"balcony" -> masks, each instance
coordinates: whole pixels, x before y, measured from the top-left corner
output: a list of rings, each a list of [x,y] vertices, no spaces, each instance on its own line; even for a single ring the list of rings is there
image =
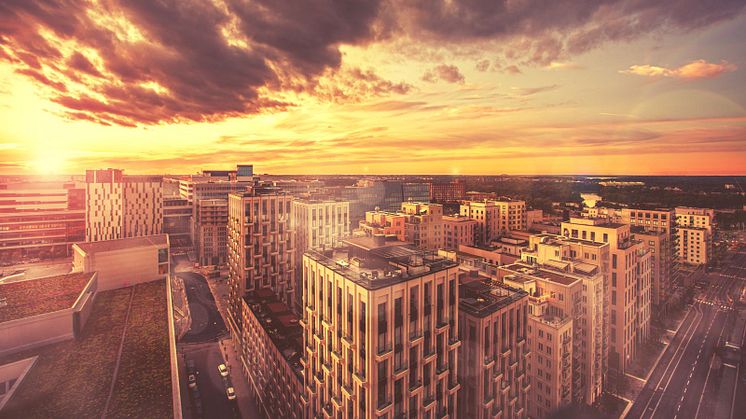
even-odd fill
[[[489,368],[493,366],[495,362],[494,358],[490,356],[485,356],[483,362],[483,366],[485,369]]]
[[[494,401],[494,395],[492,394],[488,394],[483,403],[483,407],[486,408],[490,408]]]
[[[366,383],[367,381],[365,374],[358,371],[357,371],[352,374],[353,375],[353,379],[359,383],[361,385]]]
[[[422,380],[417,380],[413,383],[410,383],[410,385],[409,389],[410,395],[422,389]]]
[[[385,413],[391,408],[392,404],[392,400],[388,400],[381,404],[377,405],[376,409],[376,413],[379,417]]]
[[[454,340],[450,340],[450,338],[448,342],[449,350],[455,349],[461,346],[461,340],[456,339]]]

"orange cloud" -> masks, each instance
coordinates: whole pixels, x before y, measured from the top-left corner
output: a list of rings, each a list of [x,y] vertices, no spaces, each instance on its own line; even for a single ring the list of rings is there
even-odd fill
[[[687,80],[706,79],[713,78],[725,73],[735,71],[738,67],[722,59],[719,63],[710,63],[703,59],[699,59],[679,67],[671,69],[664,67],[649,65],[631,65],[629,69],[620,71],[621,73],[630,74],[648,77],[665,77],[682,79]]]

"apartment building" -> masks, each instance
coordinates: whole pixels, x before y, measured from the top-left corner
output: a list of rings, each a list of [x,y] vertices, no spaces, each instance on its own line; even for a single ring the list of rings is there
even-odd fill
[[[430,194],[430,201],[438,203],[455,202],[464,199],[466,195],[465,184],[459,180],[454,180],[450,182],[432,182],[429,184]]]
[[[528,226],[527,221],[527,214],[525,201],[508,199],[501,199],[493,202],[499,209],[498,235],[503,235],[515,230],[527,230]]]
[[[296,237],[295,249],[296,275],[296,304],[299,308],[302,301],[301,291],[302,287],[302,257],[304,252],[309,249],[315,249],[332,248],[339,244],[341,240],[350,236],[349,221],[349,202],[340,200],[293,200],[291,207],[291,228],[295,231]]]
[[[163,218],[163,233],[169,234],[171,241],[172,247],[181,247],[191,244],[191,226],[192,206],[186,199],[176,196],[164,197]]]
[[[630,224],[611,222],[605,219],[570,218],[569,222],[563,222],[561,227],[563,236],[593,243],[608,243],[609,247],[610,300],[609,359],[609,369],[619,374],[623,374],[628,365],[636,358],[639,347],[649,336],[652,299],[651,294],[652,273],[651,252],[640,240],[633,239]]]
[[[31,179],[9,179],[0,182],[0,262],[15,263],[30,258],[49,258],[71,256],[71,244],[85,240],[85,189],[83,185],[70,180],[38,181]]]
[[[136,237],[158,234],[162,233],[163,213],[163,207],[162,176],[140,176],[124,175],[122,170],[116,169],[86,170],[86,241],[97,241]]]
[[[677,257],[680,262],[692,265],[700,265],[709,263],[713,252],[714,210],[705,208],[677,207],[675,210],[677,226],[678,243],[677,252]]]
[[[625,208],[621,210],[621,221],[630,224],[634,239],[639,240],[647,247],[651,254],[652,281],[651,288],[651,296],[653,305],[657,312],[663,310],[664,306],[670,295],[672,285],[673,267],[676,256],[676,242],[677,232],[675,212],[669,209],[633,209]]]
[[[293,308],[295,301],[295,233],[290,227],[291,209],[291,196],[257,186],[247,192],[230,194],[228,198],[228,254],[227,261],[229,273],[229,299],[228,322],[235,344],[242,332],[242,301],[247,292],[262,289],[270,289],[276,296],[277,300]]]
[[[456,417],[458,408],[458,334],[458,264],[394,239],[380,236],[346,239],[342,247],[321,252],[309,251],[304,255],[303,272],[304,382],[307,405],[306,417],[344,417],[348,418],[397,417],[421,418]]]
[[[488,244],[499,236],[500,226],[500,208],[492,201],[465,201],[460,206],[460,215],[476,220],[478,224],[476,231],[476,240],[477,244]]]
[[[525,291],[511,288],[473,271],[461,275],[459,298],[459,328],[463,340],[458,353],[458,376],[461,387],[458,404],[459,418],[529,418],[528,403],[530,386],[527,372],[529,351],[526,343],[528,295]]]
[[[475,244],[478,225],[477,221],[468,217],[458,215],[442,216],[443,226],[443,237],[444,235],[443,245],[444,249],[455,250],[461,245],[473,246]]]
[[[241,347],[240,356],[242,371],[253,391],[253,395],[265,417],[274,418],[302,419],[305,408],[303,396],[303,370],[301,358],[303,354],[303,331],[299,324],[298,317],[267,288],[249,292],[242,300],[243,330],[241,336]]]
[[[443,208],[441,204],[414,202],[402,202],[400,211],[394,212],[376,210],[367,212],[365,221],[360,221],[359,230],[367,236],[382,234],[387,235],[395,235],[399,240],[412,243],[416,246],[426,250],[436,250],[443,247],[444,243]]]
[[[212,265],[222,265],[227,262],[228,252],[228,204],[227,200],[221,199],[202,199],[196,202],[196,216],[194,224],[195,231],[194,234],[194,246],[198,263],[203,266]]]

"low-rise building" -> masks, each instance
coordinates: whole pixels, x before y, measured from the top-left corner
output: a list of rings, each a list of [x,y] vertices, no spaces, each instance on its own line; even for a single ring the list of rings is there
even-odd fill
[[[90,313],[90,308],[97,291],[97,273],[76,273],[5,283],[0,281],[0,356],[79,337],[82,332]]]
[[[243,316],[241,342],[241,352],[242,372],[249,382],[263,412],[266,417],[275,418],[302,419],[305,408],[303,394],[303,370],[301,358],[303,354],[303,330],[299,325],[297,316],[283,303],[279,301],[271,290],[261,289],[248,293],[243,299]]]
[[[95,242],[76,243],[73,247],[73,261],[72,268],[73,272],[98,273],[98,290],[103,291],[125,287],[166,278],[170,271],[169,240],[166,233],[152,236],[146,236]]]

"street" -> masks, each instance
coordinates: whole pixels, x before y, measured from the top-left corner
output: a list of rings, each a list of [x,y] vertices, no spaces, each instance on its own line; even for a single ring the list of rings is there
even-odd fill
[[[687,418],[710,417],[716,412],[721,412],[723,418],[734,418],[734,400],[738,384],[738,371],[727,371],[728,367],[716,362],[715,350],[729,337],[736,334],[738,346],[742,345],[743,331],[731,333],[735,324],[744,325],[736,319],[742,314],[735,306],[746,278],[746,253],[729,253],[720,271],[707,273],[702,280],[706,283],[695,296],[694,302],[673,339],[667,348],[626,416],[628,418]]]

